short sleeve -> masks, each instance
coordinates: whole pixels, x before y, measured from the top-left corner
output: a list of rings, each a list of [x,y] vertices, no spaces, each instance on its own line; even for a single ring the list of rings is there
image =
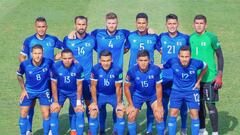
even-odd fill
[[[155,72],[156,73],[154,79],[155,77],[155,81],[157,85],[158,84],[162,82],[161,69],[158,67],[156,67]]]
[[[22,62],[19,67],[18,72],[17,70],[17,75],[22,76],[25,72],[25,68],[23,62]]]
[[[173,58],[169,59],[166,63],[163,64],[163,68],[166,69],[171,68],[172,64],[174,59]]]
[[[122,83],[123,77],[123,71],[120,69],[119,68],[116,72],[116,78],[115,83]]]
[[[134,81],[134,75],[132,71],[130,70],[128,70],[125,80],[126,83],[130,83]]]
[[[51,69],[51,80],[53,81],[57,81],[58,77],[57,69],[54,63]]]
[[[82,81],[84,79],[84,75],[83,68],[79,65],[81,64],[77,64],[78,68],[77,67],[77,72],[76,77],[78,81]]]
[[[55,40],[55,48],[62,49],[63,49],[63,43],[64,42],[60,41],[56,36],[54,40]]]
[[[96,67],[93,67],[91,73],[91,80],[98,81],[98,75]]]
[[[218,40],[217,36],[216,36],[212,34],[210,37],[211,37],[211,44],[212,46],[215,50],[221,47],[220,41]]]
[[[161,39],[162,35],[161,33],[158,37],[158,38],[156,46],[156,50],[160,52],[162,50],[162,46]]]
[[[27,38],[23,43],[21,52],[20,52],[22,55],[29,56],[30,52],[29,44],[29,40]]]

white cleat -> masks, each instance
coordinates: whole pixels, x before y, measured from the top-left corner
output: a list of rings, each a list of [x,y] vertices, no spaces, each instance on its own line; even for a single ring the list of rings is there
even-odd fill
[[[205,129],[200,129],[199,131],[199,135],[208,135],[208,133],[206,129],[204,128]]]
[[[52,133],[52,129],[51,131],[50,129],[48,135],[54,135]]]
[[[181,129],[181,130],[180,134],[183,135],[187,135],[187,129]]]
[[[30,131],[28,131],[27,130],[26,135],[32,135],[34,134]]]

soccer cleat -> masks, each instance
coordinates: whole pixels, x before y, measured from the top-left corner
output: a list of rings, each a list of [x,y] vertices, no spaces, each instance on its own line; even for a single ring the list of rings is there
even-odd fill
[[[52,132],[52,130],[50,130],[48,134],[49,135],[53,135]]]
[[[77,132],[75,130],[71,130],[70,133],[70,135],[77,135]]]
[[[145,135],[152,135],[152,132],[146,132]]]
[[[179,134],[183,135],[187,135],[187,129],[183,128],[185,129],[181,129],[181,133]]]
[[[26,135],[32,135],[34,134],[30,131],[28,131],[27,130]]]
[[[212,135],[219,135],[218,132],[212,132]]]
[[[206,129],[204,128],[205,129],[200,129],[199,131],[199,135],[208,135],[208,133]]]

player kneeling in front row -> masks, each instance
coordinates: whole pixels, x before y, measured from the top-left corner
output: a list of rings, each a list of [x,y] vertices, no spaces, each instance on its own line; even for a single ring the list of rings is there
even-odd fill
[[[122,80],[123,74],[121,69],[117,67],[113,66],[112,60],[112,56],[111,52],[107,50],[104,50],[100,52],[100,63],[96,64],[92,69],[91,78],[91,86],[92,102],[89,108],[90,110],[90,122],[89,122],[91,133],[92,135],[96,135],[97,133],[97,128],[98,122],[96,116],[97,118],[98,108],[100,110],[108,104],[110,104],[116,111],[117,121],[116,125],[117,131],[114,131],[119,135],[124,135],[124,128],[125,124],[124,117],[124,107],[122,103],[122,89],[121,91]],[[92,124],[96,125],[94,130],[93,128],[92,130]],[[101,131],[100,135],[106,133],[102,132]]]
[[[68,49],[66,49],[61,52],[61,58],[62,60],[57,62],[53,65],[52,72],[51,85],[52,83],[52,92],[53,102],[51,106],[51,126],[52,134],[54,135],[58,135],[58,116],[60,111],[63,106],[66,99],[69,98],[71,106],[73,107],[76,114],[76,125],[77,135],[83,135],[84,129],[84,109],[83,105],[81,101],[82,93],[82,82],[84,77],[83,72],[83,70],[79,63],[74,63],[74,60],[72,51]]]
[[[177,57],[169,59],[164,65],[163,63],[163,68],[166,69],[171,68],[173,71],[173,80],[172,91],[170,97],[170,115],[168,123],[169,135],[176,135],[177,121],[176,117],[177,117],[180,108],[183,102],[186,102],[188,107],[189,107],[191,119],[191,127],[192,135],[198,135],[199,131],[199,117],[198,113],[199,107],[199,94],[200,82],[207,69],[207,65],[203,62],[199,60],[193,59],[191,59],[191,51],[189,46],[182,46],[179,51],[178,58]],[[201,71],[198,77],[198,70],[202,70]]]
[[[142,50],[138,52],[137,57],[137,65],[133,66],[132,68],[128,70],[127,74],[126,81],[124,84],[124,87],[125,95],[127,99],[129,105],[127,109],[128,121],[128,131],[130,135],[136,135],[136,118],[143,104],[143,103],[147,102],[151,105],[154,115],[156,122],[156,126],[158,134],[159,135],[163,135],[164,133],[163,111],[162,100],[162,86],[161,84],[162,80],[160,76],[161,71],[160,68],[154,65],[150,64],[150,59],[149,52],[145,50]],[[133,85],[135,90],[135,91],[132,96],[129,89],[131,85]]]
[[[49,85],[50,77],[50,72],[51,66],[53,62],[49,59],[43,58],[43,49],[41,45],[36,45],[32,47],[32,58],[26,60],[21,63],[18,71],[17,72],[18,78],[17,76],[22,92],[21,90],[20,101],[20,117],[19,121],[20,133],[22,135],[26,135],[28,122],[29,122],[27,118],[28,112],[30,107],[35,99],[38,99],[41,107],[41,109],[43,120],[43,125],[44,135],[48,135],[48,134],[50,127],[49,117],[50,95]],[[23,73],[24,74],[25,74],[26,81],[24,85]]]

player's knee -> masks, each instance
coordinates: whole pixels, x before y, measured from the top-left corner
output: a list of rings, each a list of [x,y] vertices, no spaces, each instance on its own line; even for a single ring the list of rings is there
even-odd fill
[[[217,109],[215,105],[216,104],[211,103],[207,103],[207,107],[209,111],[209,114],[213,114],[217,113]]]
[[[20,112],[20,116],[23,118],[27,117],[28,113],[28,110],[24,109],[21,109]]]
[[[128,115],[128,122],[134,122],[136,119],[136,114],[132,114]]]
[[[98,114],[97,110],[91,110],[90,113],[90,117],[93,118],[97,118]]]
[[[124,115],[124,111],[122,110],[118,110],[117,109],[116,114],[118,118],[122,118]]]
[[[190,109],[190,117],[193,119],[198,119],[199,117],[198,113],[198,109]]]

